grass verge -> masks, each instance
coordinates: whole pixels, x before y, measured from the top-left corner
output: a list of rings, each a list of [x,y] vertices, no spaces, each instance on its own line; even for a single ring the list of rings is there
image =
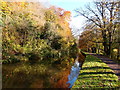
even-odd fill
[[[107,88],[105,89],[112,88],[119,88],[120,86],[120,81],[118,81],[118,77],[114,74],[113,70],[112,70],[104,63],[99,59],[96,57],[89,55],[87,55],[85,63],[83,64],[83,68],[80,72],[80,74],[73,87],[71,88],[83,88],[90,89],[94,89]]]

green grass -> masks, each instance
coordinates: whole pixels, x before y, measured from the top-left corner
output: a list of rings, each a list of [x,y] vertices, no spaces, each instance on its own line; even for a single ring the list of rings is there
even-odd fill
[[[117,88],[120,87],[120,81],[118,81],[118,77],[113,73],[113,70],[112,70],[104,63],[99,59],[93,56],[89,55],[87,55],[85,63],[84,62],[83,67],[81,71],[80,70],[80,74],[73,87],[71,88],[84,88],[93,89],[108,88]],[[118,89],[114,89],[116,90]]]

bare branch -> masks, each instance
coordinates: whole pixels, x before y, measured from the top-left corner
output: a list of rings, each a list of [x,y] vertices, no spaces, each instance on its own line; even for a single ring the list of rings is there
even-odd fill
[[[96,17],[96,22],[97,20],[101,27],[101,19],[100,19],[98,14],[94,12],[96,11],[92,10],[90,6],[86,7],[86,8],[93,13]]]
[[[101,27],[101,25],[97,23],[95,22],[97,21],[95,21],[91,18],[86,15],[85,15],[84,11],[82,14],[80,11],[76,10],[75,11],[86,18],[94,23],[98,26]]]

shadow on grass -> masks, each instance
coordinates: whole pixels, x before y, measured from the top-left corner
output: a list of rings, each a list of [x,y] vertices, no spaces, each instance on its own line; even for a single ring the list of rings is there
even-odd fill
[[[83,75],[94,74],[115,74],[112,72],[84,72],[79,75]]]
[[[99,88],[101,87],[96,88],[98,87],[92,87],[94,88],[88,87],[86,87],[83,89],[82,90],[119,90],[120,88],[120,87],[109,88],[107,87],[108,88],[104,87],[106,88],[103,87]],[[76,90],[80,90],[82,89],[78,88],[73,88]]]
[[[107,64],[115,64],[117,63],[111,62],[104,62]]]
[[[80,79],[86,79],[95,78],[93,79],[98,78],[102,78],[102,76],[84,76],[82,77],[77,78]],[[109,79],[100,79],[103,81],[116,82],[118,81],[114,79],[115,80],[112,80],[108,78]]]
[[[120,70],[120,69],[118,69],[110,68],[113,70]]]
[[[120,73],[116,73],[117,76],[120,76]]]
[[[89,69],[111,69],[108,67],[101,67],[97,66],[95,67],[83,67],[82,70]]]

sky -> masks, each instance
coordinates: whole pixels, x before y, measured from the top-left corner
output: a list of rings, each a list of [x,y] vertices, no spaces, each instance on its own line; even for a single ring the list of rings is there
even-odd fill
[[[70,24],[70,28],[72,28],[73,35],[76,36],[80,35],[82,33],[83,29],[82,28],[85,24],[85,18],[82,16],[77,16],[77,13],[73,10],[80,8],[84,8],[85,6],[86,5],[90,3],[91,2],[93,2],[93,0],[39,0],[39,1],[44,3],[44,5],[48,6],[46,5],[50,6],[48,5],[53,5],[57,7],[63,8],[64,10],[72,12],[71,13],[71,21],[69,22]]]
[[[60,7],[68,11],[71,11],[71,16],[70,27],[74,29],[71,30],[75,33],[75,36],[79,35],[83,30],[82,29],[83,25],[84,27],[85,22],[85,18],[83,16],[79,16],[75,17],[77,14],[74,10],[78,8],[84,8],[85,6],[86,5],[90,2],[94,1],[92,0],[48,0],[50,4],[50,5],[54,5],[55,6]]]

